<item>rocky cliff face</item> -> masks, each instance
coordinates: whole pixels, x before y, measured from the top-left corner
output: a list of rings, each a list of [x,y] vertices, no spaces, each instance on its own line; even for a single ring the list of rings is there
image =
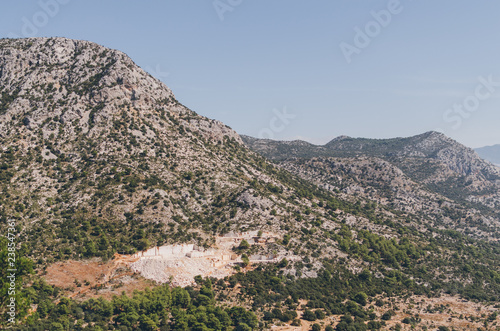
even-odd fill
[[[222,141],[224,136],[240,142],[239,136],[232,130],[220,122],[203,118],[178,103],[170,89],[161,82],[145,72],[122,52],[109,49],[88,41],[79,41],[61,38],[34,38],[36,39],[12,40],[5,39],[0,41],[0,82],[2,97],[2,118],[0,130],[4,135],[9,134],[20,124],[32,132],[42,129],[44,138],[58,133],[59,127],[63,129],[62,136],[75,136],[78,132],[93,138],[109,131],[117,114],[126,109],[135,117],[143,118],[151,116],[153,128],[159,129],[159,118],[167,112],[174,118],[187,117],[179,123],[186,128],[196,128],[205,139]],[[57,122],[62,125],[47,125],[47,122]]]

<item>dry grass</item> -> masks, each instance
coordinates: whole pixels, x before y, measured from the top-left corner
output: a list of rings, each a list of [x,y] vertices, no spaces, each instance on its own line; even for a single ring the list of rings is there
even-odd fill
[[[78,261],[70,260],[62,262],[57,262],[47,267],[46,272],[43,276],[48,283],[63,289],[64,295],[76,299],[86,299],[99,297],[101,296],[109,300],[113,295],[120,295],[123,291],[128,295],[132,294],[135,290],[143,290],[157,285],[155,283],[145,279],[131,271],[126,265],[125,261],[118,257],[111,261],[104,263],[95,259],[88,261]]]
[[[389,330],[399,324],[403,330],[423,330],[424,325],[429,330],[435,330],[440,326],[445,326],[450,329],[461,330],[500,330],[500,316],[494,321],[489,321],[486,329],[483,322],[493,313],[499,309],[468,301],[452,296],[443,296],[439,298],[430,298],[419,296],[414,296],[406,301],[402,299],[396,299],[383,307],[373,306],[379,320],[383,313],[389,310],[397,307],[396,314],[388,321],[386,321],[386,326],[381,330]],[[281,323],[282,325],[277,325],[271,326],[271,330],[284,331],[306,331],[311,330],[312,324],[317,323],[321,325],[323,331],[326,325],[332,325],[334,328],[339,323],[341,315],[333,315],[321,320],[312,322],[301,320],[301,326],[291,326],[290,323]],[[402,323],[402,320],[406,317],[410,317],[418,315],[421,321],[412,329],[411,325]],[[304,311],[300,307],[306,304],[306,301],[300,301],[299,307],[296,314],[300,317]],[[430,304],[431,309],[436,309],[436,312],[427,312],[427,308]]]

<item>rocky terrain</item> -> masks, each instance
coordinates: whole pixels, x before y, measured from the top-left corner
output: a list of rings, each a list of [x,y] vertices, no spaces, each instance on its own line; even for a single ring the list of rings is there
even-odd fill
[[[254,162],[263,162],[243,147],[238,134],[220,122],[202,117],[180,104],[166,86],[139,68],[125,54],[85,41],[75,41],[61,38],[42,39],[0,40],[0,78],[2,101],[0,116],[2,178],[6,179],[3,188],[15,205],[3,204],[3,215],[18,215],[28,226],[25,231],[45,232],[50,222],[71,232],[64,243],[57,229],[55,238],[40,245],[38,254],[62,249],[67,240],[73,241],[82,234],[68,223],[88,221],[85,232],[92,229],[108,238],[102,245],[109,247],[112,236],[101,228],[113,224],[133,232],[138,242],[136,249],[157,242],[196,240],[207,245],[211,242],[201,232],[216,233],[237,230],[246,223],[254,227],[276,225],[277,217],[269,215],[270,207],[288,204],[280,197],[262,197],[257,187],[275,187],[281,191],[283,187],[270,172],[261,169]],[[121,254],[133,250],[129,242],[118,243]],[[143,228],[158,229],[161,234],[148,238]],[[85,256],[86,247],[76,253],[73,246],[69,255]],[[164,231],[168,230],[177,234],[168,237]],[[248,191],[256,197],[249,200]],[[253,208],[237,208],[240,204]],[[239,222],[228,222],[236,217]]]
[[[498,169],[483,161],[472,151],[437,133],[427,133],[416,137],[379,141],[341,137],[322,147],[302,142],[274,142],[242,137],[222,123],[199,115],[181,104],[169,88],[140,68],[125,54],[90,42],[58,38],[0,39],[0,231],[7,231],[9,220],[15,220],[17,244],[20,294],[19,316],[26,317],[26,323],[44,329],[76,328],[97,330],[109,328],[163,330],[210,327],[218,330],[267,328],[280,322],[301,323],[294,313],[302,301],[320,317],[338,315],[359,329],[361,325],[382,326],[381,317],[365,302],[381,295],[388,297],[457,295],[490,306],[499,301],[500,287],[498,235]],[[74,281],[62,292],[74,299],[106,292],[109,298],[122,285],[132,292],[136,281],[142,291],[148,283],[143,276],[157,281],[158,288],[135,295],[132,302],[154,300],[152,292],[171,303],[173,308],[155,304],[124,308],[124,295],[108,304],[102,299],[81,303],[64,298],[58,288],[75,276]],[[179,246],[193,248],[183,256],[146,256],[152,252],[174,251]],[[225,326],[194,312],[194,307],[215,312]],[[6,282],[0,284],[0,314],[5,314]],[[0,259],[0,279],[4,282],[8,263]],[[2,238],[2,254],[6,254],[7,243]],[[93,279],[82,277],[87,268]],[[252,233],[245,240],[237,233]],[[184,321],[182,313],[193,316]],[[270,241],[261,242],[271,232]],[[260,326],[252,316],[260,317]],[[247,316],[244,324],[239,314]]]
[[[369,201],[391,207],[407,215],[412,214],[424,221],[431,221],[430,226],[440,227],[444,225],[468,234],[472,234],[482,238],[497,240],[500,226],[500,173],[498,168],[488,162],[483,160],[472,150],[439,133],[429,132],[415,137],[380,140],[372,139],[353,138],[342,136],[334,139],[324,146],[316,146],[301,141],[281,142],[242,137],[249,147],[271,159],[278,161],[282,167],[329,190],[341,192],[344,199],[363,197]]]

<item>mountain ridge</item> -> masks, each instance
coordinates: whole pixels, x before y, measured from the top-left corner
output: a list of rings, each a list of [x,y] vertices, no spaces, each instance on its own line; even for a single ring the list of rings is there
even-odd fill
[[[382,316],[397,306],[388,298],[458,295],[485,303],[494,302],[500,292],[499,264],[496,232],[498,220],[492,212],[496,202],[486,178],[489,172],[459,176],[459,172],[475,165],[473,157],[455,171],[439,161],[398,155],[382,158],[352,154],[346,144],[343,157],[331,158],[332,148],[317,148],[323,154],[297,161],[295,156],[311,150],[311,144],[298,142],[286,144],[255,140],[261,147],[291,155],[289,164],[272,162],[243,145],[244,138],[222,123],[201,116],[179,103],[169,88],[133,63],[125,54],[88,42],[57,38],[0,39],[0,230],[6,231],[9,219],[15,219],[20,260],[35,267],[37,275],[18,274],[22,286],[19,315],[35,329],[60,329],[69,325],[90,329],[179,329],[212,327],[218,330],[267,328],[284,322],[304,323],[307,318],[351,325],[351,329],[381,328],[385,325]],[[135,282],[127,273],[125,260],[170,245],[197,247],[186,259],[195,264],[195,255],[215,250],[221,236],[245,232],[252,238],[248,242],[229,237],[229,247],[237,262],[225,279],[192,277],[192,287],[169,289],[170,284],[139,294],[120,295],[111,301],[87,299],[84,293],[100,296],[120,293],[123,282]],[[54,263],[66,261],[85,270],[87,261],[120,265],[126,275],[120,284],[110,273],[86,285],[85,278],[65,278],[69,287],[53,289],[44,271],[59,269]],[[478,202],[460,203],[428,187],[444,183],[462,194],[464,186]],[[156,256],[147,259],[166,282],[170,278],[164,261]],[[251,257],[272,257],[269,264],[249,262]],[[435,171],[429,174],[413,169],[415,165]],[[7,270],[6,259],[0,259],[0,272]],[[3,275],[0,279],[0,291],[7,289]],[[296,312],[302,304],[307,306],[300,317]],[[463,177],[466,181],[456,188],[455,181]],[[211,267],[221,261],[207,260]],[[156,304],[135,304],[134,300]],[[87,285],[88,292],[78,290]]]
[[[303,141],[298,140],[292,141],[280,141],[262,140],[243,135],[242,138],[246,144],[259,151],[264,155],[272,159],[279,159],[288,157],[284,154],[281,154],[277,147],[281,145],[296,149],[291,151],[291,156],[296,157],[303,157],[312,152],[320,155],[337,156],[347,156],[368,155],[378,157],[428,157],[437,159],[446,162],[450,169],[460,174],[465,175],[478,171],[478,166],[499,176],[500,174],[496,169],[491,167],[486,163],[482,161],[474,150],[461,144],[439,132],[430,131],[422,134],[409,137],[383,139],[361,138],[354,138],[346,136],[340,136],[323,145],[316,145]],[[466,163],[461,165],[458,159],[457,153],[468,159]],[[265,149],[257,145],[265,143],[268,144]],[[452,148],[460,149],[458,152],[453,152]],[[302,149],[303,146],[309,149],[307,150]],[[447,158],[454,158],[448,161]]]
[[[302,142],[285,142],[265,140],[242,136],[243,141],[253,150],[273,160],[286,169],[304,178],[333,187],[354,192],[366,185],[365,189],[378,191],[379,184],[360,181],[359,176],[353,177],[347,172],[340,175],[331,172],[331,167],[340,170],[347,168],[357,172],[356,167],[367,168],[369,174],[374,175],[378,168],[386,170],[385,178],[390,178],[390,174],[402,173],[407,177],[405,185],[422,191],[417,194],[410,189],[401,189],[397,183],[395,187],[387,186],[385,190],[401,193],[397,203],[401,210],[412,208],[408,201],[412,201],[413,207],[420,205],[425,209],[425,200],[430,198],[425,191],[433,192],[435,201],[451,199],[453,208],[467,214],[463,207],[464,203],[475,213],[478,220],[484,216],[499,225],[500,189],[500,170],[490,163],[481,159],[473,150],[440,133],[431,131],[419,135],[401,138],[381,139],[355,138],[344,136],[338,137],[325,144],[320,146]],[[370,196],[376,202],[386,204],[386,198]],[[435,206],[434,215],[441,207]],[[325,178],[325,173],[331,174]]]

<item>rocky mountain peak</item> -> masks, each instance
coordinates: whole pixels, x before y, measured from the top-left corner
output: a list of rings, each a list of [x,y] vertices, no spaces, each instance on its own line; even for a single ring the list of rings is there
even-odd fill
[[[209,120],[199,116],[178,102],[169,88],[160,81],[144,71],[122,52],[110,49],[91,42],[61,38],[30,38],[26,39],[0,39],[0,89],[1,97],[0,116],[5,117],[0,123],[0,132],[8,134],[20,124],[32,132],[42,129],[45,138],[58,133],[60,128],[66,136],[74,136],[81,132],[93,138],[109,131],[113,121],[124,109],[130,117],[142,122],[146,118],[156,118],[158,126],[161,118],[172,124],[172,120],[181,117],[179,124],[201,133],[207,139],[220,141],[225,136],[241,141],[238,135],[232,130],[218,121]],[[48,125],[51,121],[62,125]]]
[[[497,170],[489,164],[481,159],[474,150],[463,145],[441,133],[432,131],[413,137],[413,142],[405,147],[405,151],[411,153],[419,153],[424,157],[432,158],[440,161],[447,165],[453,171],[461,175],[465,175],[485,173],[498,174]]]

